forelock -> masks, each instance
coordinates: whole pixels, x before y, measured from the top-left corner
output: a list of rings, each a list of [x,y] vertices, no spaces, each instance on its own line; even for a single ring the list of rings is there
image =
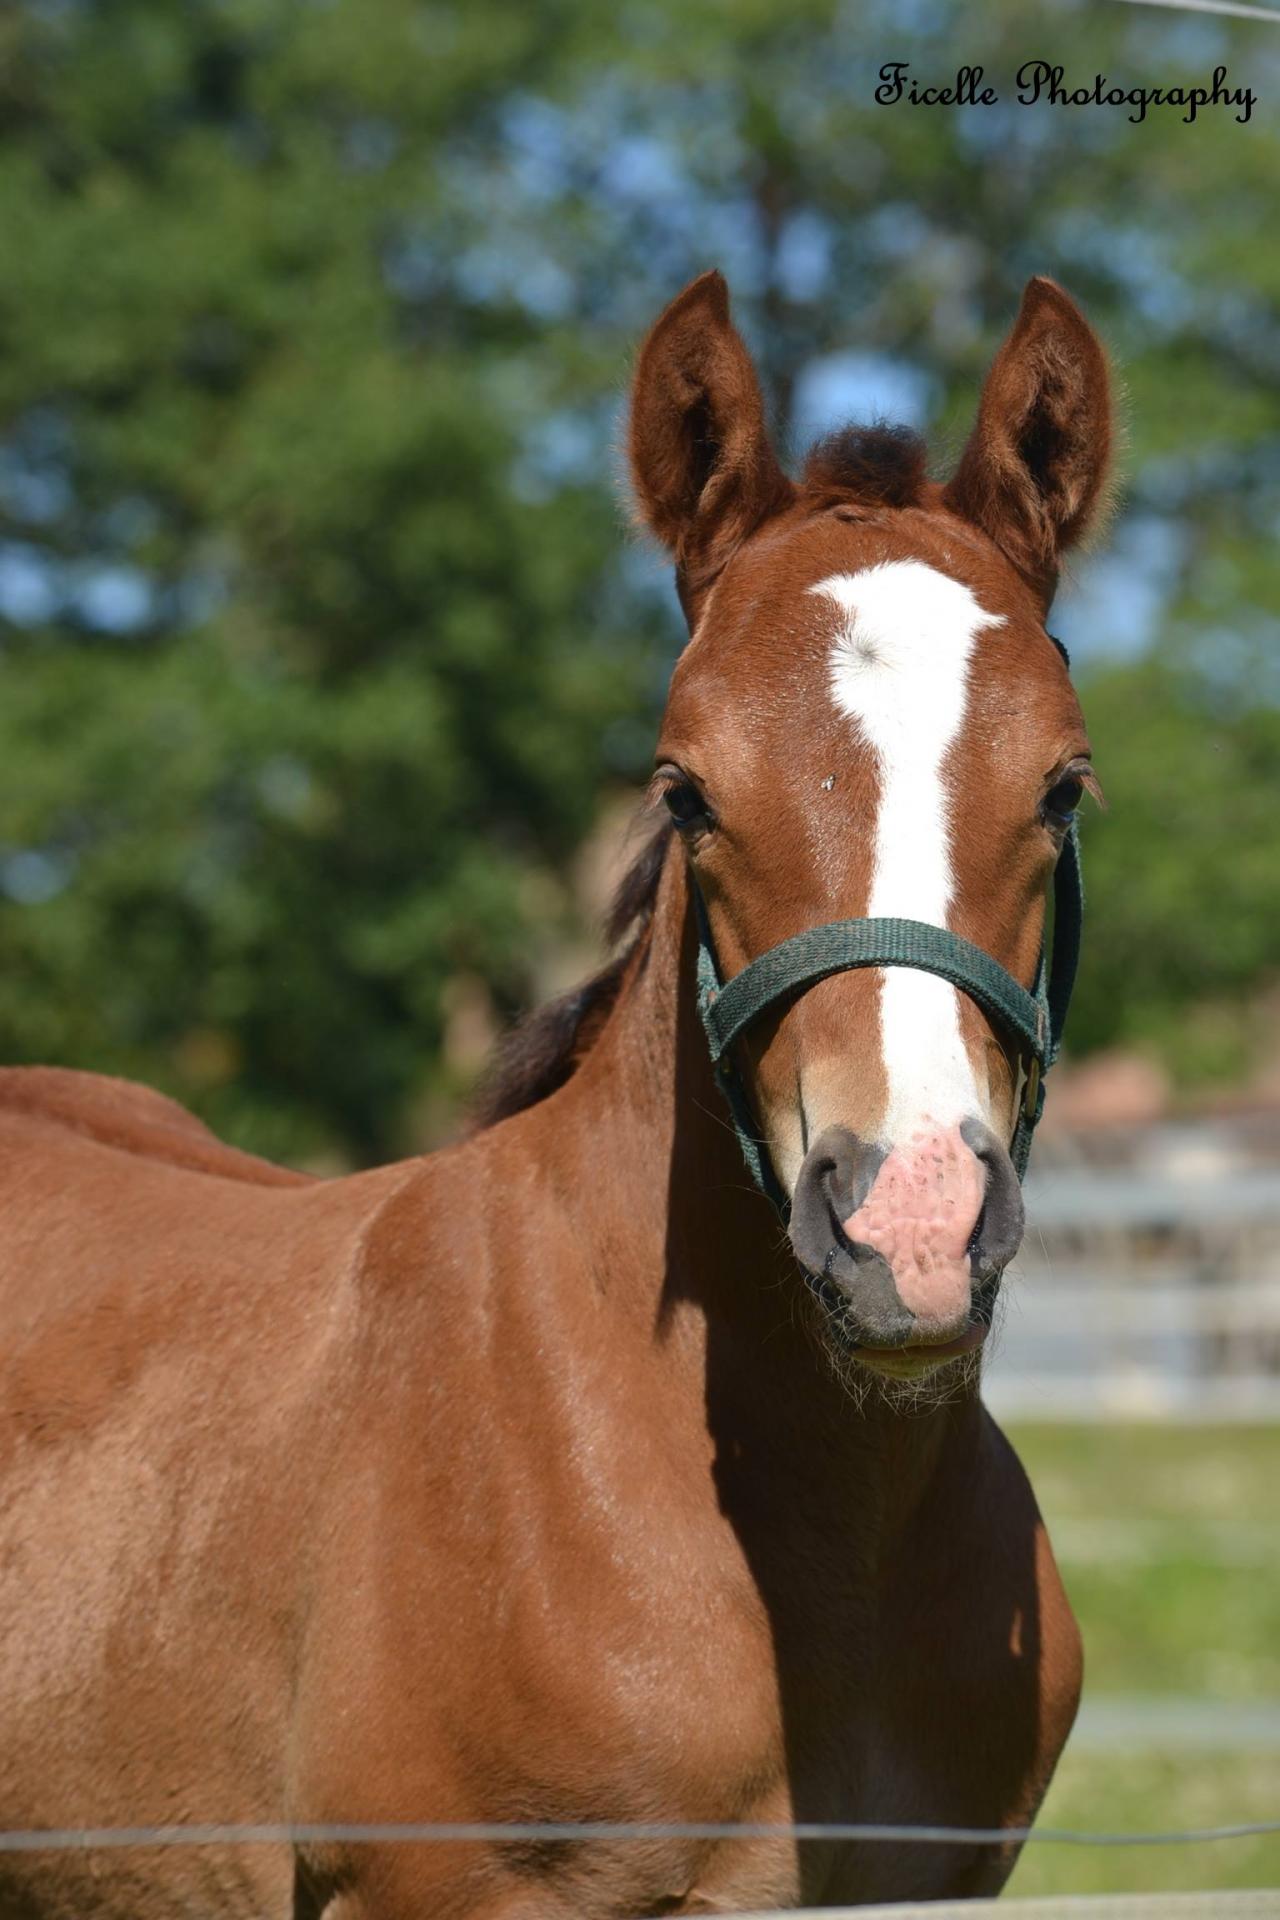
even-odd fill
[[[921,504],[927,483],[927,453],[924,439],[911,428],[880,423],[846,426],[818,441],[806,457],[802,480],[803,493],[818,503],[849,501],[870,506],[907,507]]]

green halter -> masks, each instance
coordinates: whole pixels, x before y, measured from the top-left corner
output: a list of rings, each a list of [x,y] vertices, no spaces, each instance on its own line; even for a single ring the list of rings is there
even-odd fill
[[[704,904],[695,883],[694,896],[698,935],[698,1007],[708,1039],[716,1080],[727,1102],[744,1158],[756,1184],[786,1220],[790,1204],[774,1172],[731,1055],[734,1042],[763,1012],[835,973],[863,967],[907,966],[936,974],[970,996],[996,1023],[1017,1037],[1025,1081],[1010,1152],[1019,1180],[1024,1177],[1036,1126],[1044,1109],[1044,1074],[1057,1058],[1077,969],[1084,905],[1077,830],[1071,823],[1055,871],[1051,960],[1042,952],[1030,992],[986,952],[947,929],[921,922],[893,918],[847,919],[808,929],[766,951],[726,983],[721,981]]]

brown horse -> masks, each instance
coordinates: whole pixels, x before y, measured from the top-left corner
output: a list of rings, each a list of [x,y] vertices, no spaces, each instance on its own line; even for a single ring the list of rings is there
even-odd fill
[[[1009,1829],[1032,1819],[1074,1717],[1082,1668],[1077,1634],[1026,1477],[978,1398],[978,1350],[1022,1217],[1007,1150],[1020,1088],[1007,1037],[944,980],[903,968],[838,973],[772,1012],[739,1048],[752,1108],[791,1206],[790,1235],[748,1177],[715,1080],[695,1001],[695,885],[726,976],[788,935],[842,916],[897,914],[955,929],[1029,984],[1041,945],[1046,886],[1089,766],[1077,699],[1043,624],[1062,553],[1093,515],[1109,443],[1106,364],[1086,321],[1052,282],[1034,280],[984,388],[977,424],[949,484],[929,481],[914,437],[881,429],[837,435],[790,481],[768,445],[757,380],[715,273],[696,281],[658,320],[637,362],[629,445],[641,516],[673,553],[691,632],[664,718],[656,786],[674,823],[652,838],[619,903],[621,955],[595,982],[533,1021],[508,1059],[485,1122],[453,1149],[354,1177],[315,1182],[233,1151],[151,1091],[71,1071],[11,1071],[2,1077],[0,1826],[8,1828],[282,1821],[922,1822]],[[174,1915],[344,1920],[651,1915],[995,1891],[1018,1847],[675,1837],[562,1843],[372,1844],[310,1837],[291,1844],[0,1855],[0,1911],[11,1920],[165,1920]],[[838,1316],[803,1286],[806,1269],[837,1290]]]

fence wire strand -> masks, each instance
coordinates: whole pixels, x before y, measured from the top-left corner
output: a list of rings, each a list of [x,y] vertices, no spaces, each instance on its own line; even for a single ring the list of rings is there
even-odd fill
[[[1280,8],[1267,7],[1243,3],[1239,0],[1127,0],[1127,4],[1138,4],[1187,11],[1274,22],[1280,23]]]
[[[1280,1819],[1219,1826],[1152,1832],[1100,1832],[1045,1828],[975,1828],[929,1825],[823,1822],[705,1822],[683,1823],[615,1822],[525,1822],[171,1824],[154,1826],[0,1830],[0,1854],[131,1848],[349,1844],[505,1844],[561,1842],[789,1840],[984,1846],[1028,1843],[1088,1847],[1152,1847],[1212,1843],[1280,1834]]]

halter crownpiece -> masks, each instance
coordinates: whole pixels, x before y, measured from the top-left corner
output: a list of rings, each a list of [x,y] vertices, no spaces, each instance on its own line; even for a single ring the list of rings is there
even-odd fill
[[[787,1220],[791,1205],[773,1169],[731,1052],[735,1040],[766,1010],[836,973],[866,967],[906,966],[933,973],[963,991],[1000,1025],[1018,1038],[1025,1078],[1009,1154],[1021,1182],[1045,1100],[1044,1075],[1058,1056],[1078,963],[1084,902],[1077,830],[1074,821],[1068,830],[1055,871],[1051,959],[1042,948],[1033,987],[1029,991],[988,953],[947,929],[923,922],[893,918],[854,918],[807,929],[764,952],[726,983],[720,977],[704,902],[695,881],[693,890],[698,935],[697,998],[717,1083],[726,1101],[743,1155],[754,1182]]]

